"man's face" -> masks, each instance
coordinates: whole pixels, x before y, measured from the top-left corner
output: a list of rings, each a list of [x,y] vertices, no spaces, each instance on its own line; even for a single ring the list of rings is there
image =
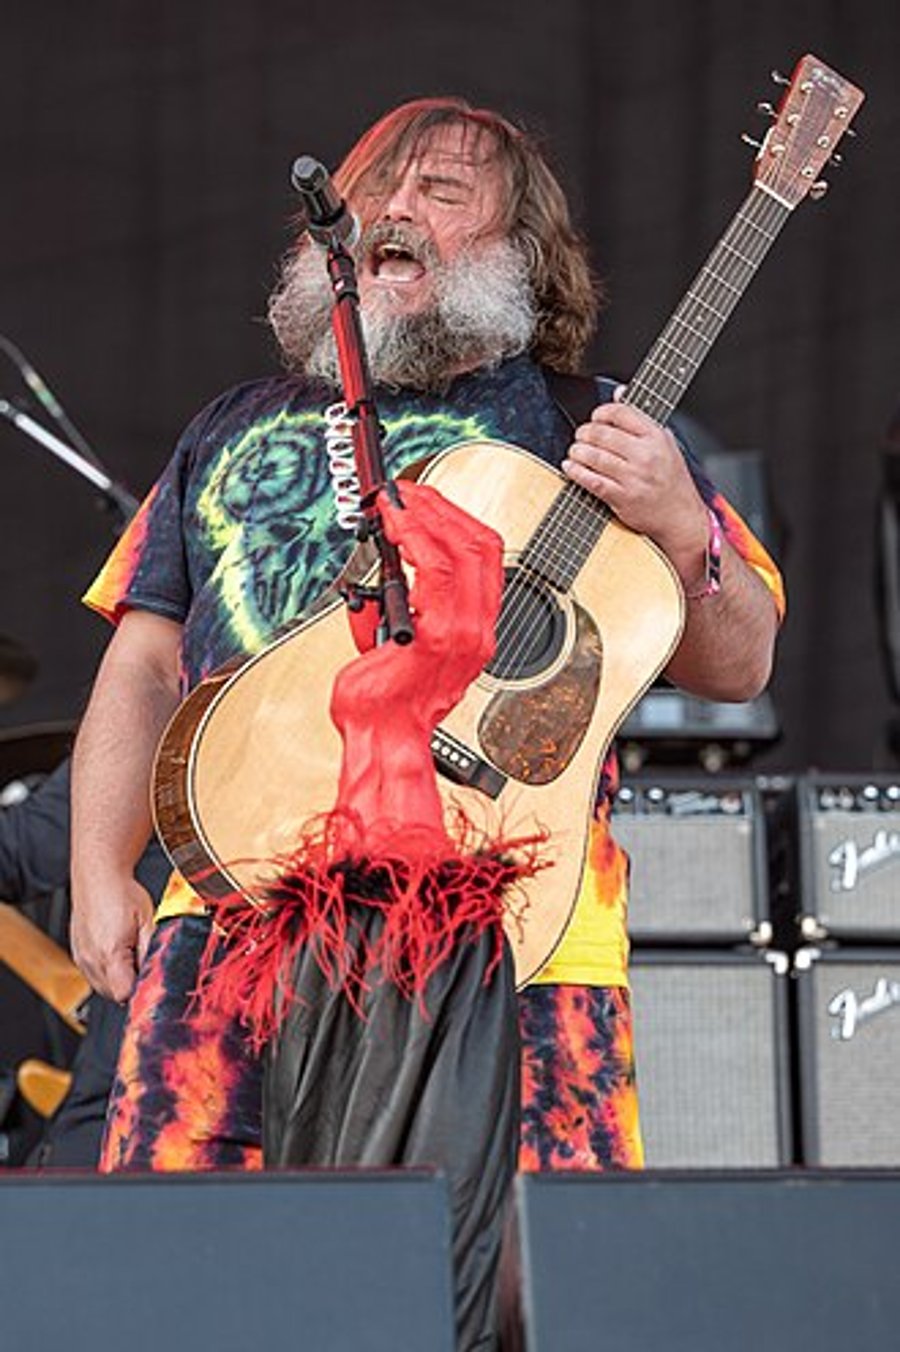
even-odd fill
[[[363,326],[371,373],[376,383],[420,390],[441,390],[457,375],[526,352],[536,329],[534,299],[526,254],[503,226],[506,176],[495,160],[493,139],[461,124],[436,127],[409,157],[386,172],[370,168],[347,195],[362,224],[362,239],[356,253]],[[321,251],[304,243],[286,263],[280,285],[270,302],[269,317],[290,367],[340,386],[340,372],[331,323],[333,296]]]
[[[502,174],[485,144],[459,124],[436,128],[423,147],[405,163],[398,166],[386,182],[363,178],[353,195],[353,204],[362,219],[364,248],[357,271],[363,308],[385,313],[412,314],[424,310],[434,298],[434,270],[464,255],[475,258],[484,248],[501,238],[501,205],[504,188]]]

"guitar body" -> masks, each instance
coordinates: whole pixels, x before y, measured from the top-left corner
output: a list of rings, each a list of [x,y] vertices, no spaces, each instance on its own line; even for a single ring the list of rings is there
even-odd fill
[[[570,588],[562,590],[536,579],[518,560],[565,482],[559,473],[525,451],[499,442],[469,442],[449,449],[430,461],[419,478],[498,531],[505,543],[507,582],[496,657],[438,729],[435,756],[438,767],[458,780],[468,758],[479,763],[475,781],[457,782],[438,774],[445,802],[460,805],[477,827],[509,837],[545,830],[553,863],[528,883],[526,915],[507,926],[520,985],[542,967],[561,938],[578,895],[586,860],[589,825],[601,762],[618,725],[675,650],[683,623],[683,597],[670,563],[649,541],[610,519]],[[211,899],[238,888],[254,901],[276,870],[264,861],[291,851],[305,823],[336,801],[342,744],[329,716],[331,690],[337,672],[356,655],[342,600],[336,601],[295,626],[237,669],[225,670],[196,688],[176,713],[158,753],[155,790],[158,829],[176,866],[201,895]]]

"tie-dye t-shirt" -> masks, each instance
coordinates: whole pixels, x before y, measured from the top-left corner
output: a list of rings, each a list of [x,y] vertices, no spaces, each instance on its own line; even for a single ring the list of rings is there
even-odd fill
[[[114,621],[128,608],[146,609],[184,624],[182,673],[185,691],[233,657],[256,653],[278,629],[309,607],[351,556],[357,519],[353,455],[346,407],[331,387],[303,378],[277,377],[237,386],[209,405],[187,426],[168,465],[86,595],[87,603]],[[493,438],[518,445],[557,466],[571,440],[571,428],[550,396],[542,371],[524,356],[456,379],[444,396],[380,390],[378,405],[387,470],[395,475],[414,462],[462,441]],[[617,770],[612,755],[603,769],[584,884],[568,933],[537,980],[613,986],[626,984],[626,855],[611,838],[607,824]],[[688,462],[704,497],[719,514],[729,541],[757,569],[782,604],[780,578],[763,548],[688,455]],[[200,905],[183,884],[172,889],[162,903],[161,915]],[[598,381],[598,400],[612,397],[613,381]]]

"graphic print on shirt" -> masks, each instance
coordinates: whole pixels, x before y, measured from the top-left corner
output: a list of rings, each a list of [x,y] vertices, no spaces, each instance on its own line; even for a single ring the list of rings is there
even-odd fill
[[[356,474],[348,475],[346,407],[332,404],[324,411],[292,412],[286,409],[256,422],[222,446],[199,487],[192,516],[202,553],[215,561],[193,606],[191,621],[192,637],[206,631],[200,668],[204,675],[223,660],[222,651],[256,653],[277,629],[306,610],[346,563],[353,546],[359,499]],[[436,412],[384,418],[385,455],[393,473],[449,444],[491,435],[477,419]]]

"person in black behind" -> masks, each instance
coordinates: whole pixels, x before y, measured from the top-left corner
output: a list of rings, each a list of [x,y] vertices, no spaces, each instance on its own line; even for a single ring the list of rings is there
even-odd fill
[[[125,1007],[94,994],[87,1004],[87,1031],[71,1065],[72,1082],[69,1090],[28,1163],[41,1168],[95,1168],[97,1163],[109,1092],[115,1069],[125,1013]],[[0,898],[11,904],[25,907],[68,885],[70,825],[70,761],[66,760],[23,799],[0,810]],[[155,896],[160,895],[170,868],[158,843],[152,841],[138,867],[144,885]]]

